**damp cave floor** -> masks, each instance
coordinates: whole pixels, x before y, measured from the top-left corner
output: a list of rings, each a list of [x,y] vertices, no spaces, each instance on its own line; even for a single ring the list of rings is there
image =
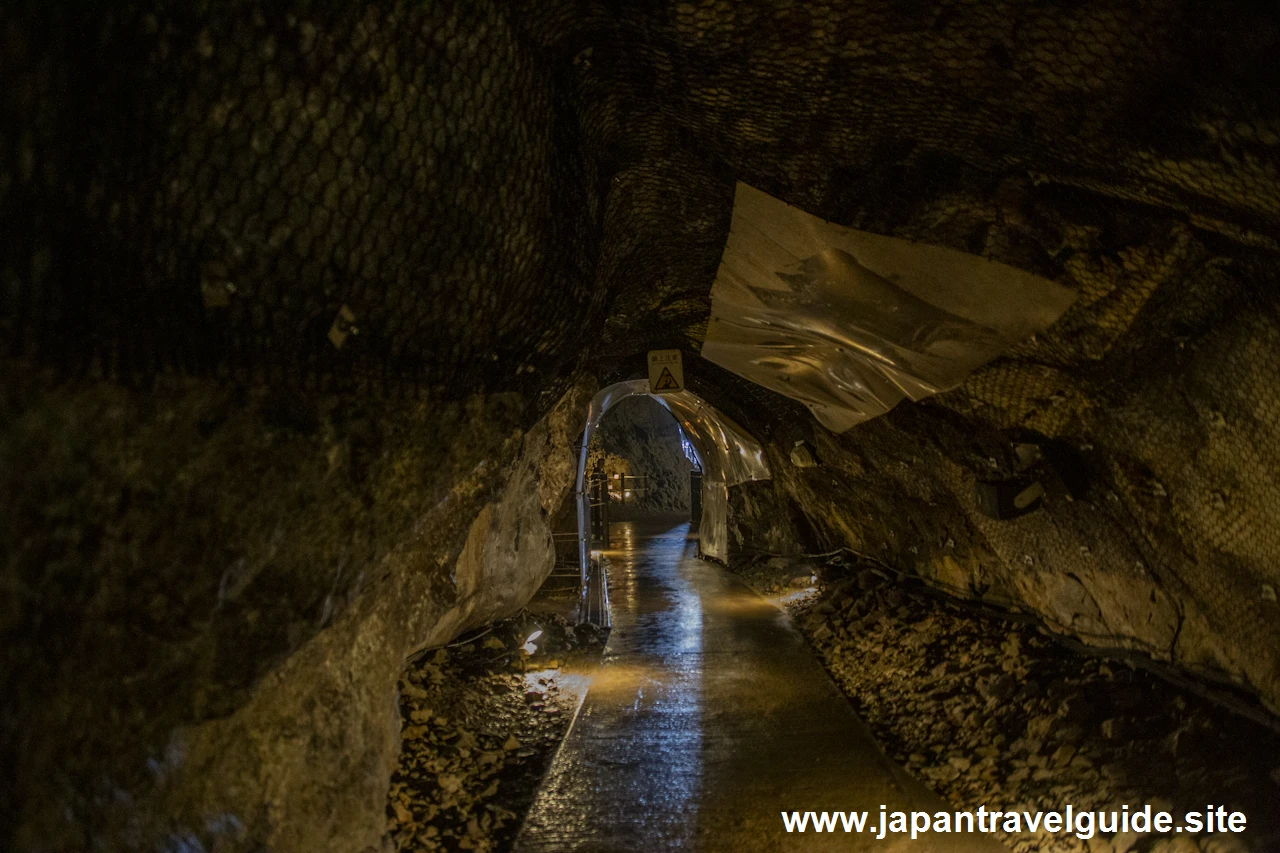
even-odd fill
[[[697,541],[687,525],[626,522],[613,525],[615,549],[607,552],[613,626],[602,660],[568,734],[552,762],[513,848],[518,851],[732,850],[741,853],[766,850],[995,851],[1006,849],[993,838],[975,835],[874,838],[882,804],[892,810],[946,811],[945,803],[885,756],[784,611],[724,569],[696,557]],[[864,833],[786,833],[781,811],[869,811],[868,828]]]

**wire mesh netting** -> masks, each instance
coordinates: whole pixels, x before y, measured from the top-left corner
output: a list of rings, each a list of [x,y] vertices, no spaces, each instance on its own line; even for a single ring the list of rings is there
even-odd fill
[[[429,3],[153,3],[87,11],[71,3],[23,4],[6,13],[3,112],[3,337],[11,355],[134,380],[173,370],[304,387],[541,390],[586,351],[620,360],[660,345],[700,345],[737,179],[838,224],[969,251],[1055,279],[1079,295],[1056,327],[975,376],[945,404],[998,428],[1032,428],[1048,435],[1088,435],[1151,464],[1180,414],[1165,408],[1134,413],[1143,389],[1173,362],[1152,354],[1218,330],[1224,345],[1186,368],[1217,377],[1190,404],[1185,417],[1225,417],[1255,439],[1275,433],[1271,351],[1280,202],[1277,17],[1251,4],[955,3]],[[1275,556],[1275,544],[1251,510],[1208,516],[1214,497],[1167,509],[1212,543],[1251,542],[1234,560]],[[724,390],[705,395],[766,431],[794,414],[771,396],[713,373]],[[1269,507],[1277,498],[1249,472],[1273,469],[1221,448],[1195,458]],[[1127,411],[1147,427],[1105,426],[1113,422]]]
[[[72,4],[40,8],[8,30],[4,204],[9,232],[4,335],[11,352],[128,378],[174,369],[269,382],[410,383],[432,387],[505,386],[559,363],[578,340],[591,298],[587,241],[591,206],[574,117],[545,64],[536,60],[494,6],[419,4],[234,4],[139,4],[86,14]]]
[[[4,333],[11,351],[130,376],[174,368],[300,381],[336,375],[427,384],[502,383],[562,364],[607,299],[613,308],[602,342],[641,350],[657,339],[697,340],[706,317],[706,286],[722,249],[735,177],[835,222],[993,255],[1075,283],[1088,297],[1061,339],[1096,356],[1150,296],[1150,281],[1194,260],[1186,228],[1117,260],[1124,271],[1093,267],[1071,249],[1126,203],[1148,206],[1245,244],[1274,248],[1280,209],[1275,170],[1274,19],[1239,3],[1201,12],[1173,0],[1137,7],[1091,4],[682,3],[670,4],[241,3],[136,3],[87,13],[74,4],[27,4],[6,30],[5,213],[10,232]]]
[[[588,353],[603,376],[648,348],[702,343],[712,282],[729,227],[735,181],[743,181],[834,223],[972,252],[1054,279],[1079,295],[1055,327],[983,370],[938,404],[992,430],[1026,429],[1103,448],[1100,464],[1121,497],[1116,523],[1141,532],[1147,559],[1210,602],[1214,623],[1232,629],[1231,601],[1193,562],[1220,564],[1242,587],[1272,578],[1280,547],[1265,517],[1280,501],[1276,488],[1276,261],[1280,228],[1280,66],[1273,60],[1280,33],[1274,11],[1253,4],[1115,3],[678,2],[670,3],[227,2],[183,4],[156,0],[87,10],[68,2],[14,4],[7,10],[0,61],[0,211],[6,236],[0,256],[0,330],[9,354],[79,372],[142,381],[170,370],[251,382],[338,389],[543,390]],[[766,436],[796,417],[777,398],[698,363],[697,392]],[[871,478],[904,501],[925,491],[925,473]],[[870,430],[854,441],[910,455],[914,440]],[[945,454],[980,469],[984,458],[957,439]]]
[[[596,372],[601,387],[642,375],[645,350],[681,346],[690,389],[762,440],[789,515],[832,547],[853,544],[902,567],[973,557],[975,579],[997,585],[1084,637],[1120,641],[1247,687],[1280,708],[1280,620],[1275,619],[1280,560],[1280,336],[1280,24],[1273,4],[998,0],[693,0],[665,3],[624,0],[367,0],[125,0],[112,4],[16,0],[0,11],[0,322],[7,367],[144,384],[167,374],[207,376],[220,383],[361,394],[425,392],[438,398],[511,389],[545,412],[576,366]],[[831,223],[977,254],[1056,281],[1078,296],[1059,322],[928,403],[901,407],[838,438],[822,433],[800,406],[698,358],[739,180]],[[1023,433],[1071,446],[1085,489],[1013,525],[980,516],[972,502],[974,480],[1013,474],[1010,438]],[[66,539],[68,575],[92,563],[96,539]],[[787,459],[800,440],[820,464],[798,470]],[[60,799],[49,797],[47,825],[67,832]],[[9,612],[37,621],[47,614],[24,599]],[[235,674],[272,663],[234,653]],[[138,605],[134,586],[121,587],[122,613]],[[6,738],[16,743],[20,720],[6,711]],[[86,619],[45,619],[50,634]],[[168,581],[139,560],[136,576]]]

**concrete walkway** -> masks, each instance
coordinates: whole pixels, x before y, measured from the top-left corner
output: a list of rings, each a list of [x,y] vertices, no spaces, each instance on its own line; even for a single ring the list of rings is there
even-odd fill
[[[613,627],[603,663],[533,805],[514,849],[521,851],[633,851],[690,850],[747,852],[788,850],[1000,851],[1006,848],[985,837],[962,834],[874,839],[882,804],[893,810],[943,811],[948,807],[884,756],[785,615],[722,568],[695,558],[696,546],[685,525],[663,531],[630,523],[614,525],[616,550],[608,553]],[[860,833],[786,833],[780,811],[868,811],[868,830]]]

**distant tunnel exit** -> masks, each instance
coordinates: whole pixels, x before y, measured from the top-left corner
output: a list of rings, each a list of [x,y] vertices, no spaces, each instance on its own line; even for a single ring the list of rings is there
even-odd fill
[[[700,469],[690,476],[690,516],[699,538],[698,554],[706,558],[722,561],[727,560],[727,491],[729,486],[771,477],[760,444],[737,424],[689,390],[659,395],[650,394],[647,380],[637,379],[608,386],[597,393],[592,401],[583,434],[577,477],[579,560],[585,590],[591,571],[591,553],[597,541],[607,541],[608,487],[602,478],[598,486],[588,471],[589,447],[604,415],[622,400],[639,396],[651,396],[672,414],[694,452]]]

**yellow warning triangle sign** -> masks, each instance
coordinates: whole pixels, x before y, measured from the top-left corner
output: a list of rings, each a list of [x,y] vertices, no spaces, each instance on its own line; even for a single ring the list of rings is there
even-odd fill
[[[669,391],[680,390],[680,386],[675,379],[669,368],[664,367],[661,372],[654,386],[654,391]]]

